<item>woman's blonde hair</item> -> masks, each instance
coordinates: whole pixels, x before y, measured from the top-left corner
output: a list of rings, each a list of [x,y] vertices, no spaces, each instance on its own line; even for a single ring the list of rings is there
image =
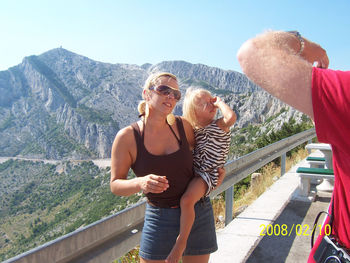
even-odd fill
[[[160,77],[168,77],[173,79],[177,81],[177,80],[176,76],[170,73],[166,72],[157,72],[149,75],[149,77],[147,78],[143,87],[143,91],[145,90],[149,91],[150,87],[157,85],[157,81],[158,81]],[[140,101],[138,105],[138,110],[140,114],[140,116],[144,116],[145,115],[147,110],[146,107],[147,106],[145,100]],[[143,100],[144,98],[144,92],[142,92],[142,94]]]
[[[194,128],[198,128],[201,127],[198,123],[195,110],[196,108],[195,100],[202,94],[208,94],[209,96],[213,96],[212,95],[209,91],[202,88],[199,88],[191,87],[186,90],[186,92],[183,103],[183,115],[190,123]]]

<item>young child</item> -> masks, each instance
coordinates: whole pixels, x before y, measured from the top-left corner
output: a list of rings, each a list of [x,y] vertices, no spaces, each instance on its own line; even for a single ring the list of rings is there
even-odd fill
[[[167,263],[177,263],[181,257],[186,247],[187,240],[193,224],[195,216],[194,206],[203,196],[207,196],[216,187],[218,178],[218,168],[223,167],[226,161],[229,149],[230,139],[230,127],[236,122],[236,115],[234,111],[218,97],[213,97],[209,91],[202,89],[197,89],[189,88],[186,92],[183,105],[183,116],[193,125],[196,142],[195,148],[193,151],[193,158],[195,177],[190,183],[180,201],[181,214],[180,221],[180,231],[175,244],[166,260]],[[217,109],[220,109],[223,117],[215,120]]]

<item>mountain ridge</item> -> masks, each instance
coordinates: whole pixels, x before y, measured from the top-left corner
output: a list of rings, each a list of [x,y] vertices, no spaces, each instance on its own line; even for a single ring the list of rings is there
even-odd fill
[[[196,86],[208,89],[215,95],[220,95],[238,114],[237,127],[245,127],[251,123],[257,124],[278,113],[284,107],[288,108],[289,115],[294,116],[296,111],[270,96],[253,83],[241,73],[200,64],[192,64],[188,62],[179,60],[173,61],[164,61],[153,65],[146,63],[140,66],[133,64],[114,64],[95,61],[62,48],[55,48],[39,55],[26,56],[20,64],[0,73],[0,137],[0,156],[35,156],[51,159],[62,159],[109,158],[114,137],[118,130],[138,120],[137,104],[141,99],[142,87],[145,80],[150,73],[158,71],[165,71],[173,73],[178,77],[180,89],[183,94],[189,86]],[[177,115],[182,115],[181,100],[173,111]]]

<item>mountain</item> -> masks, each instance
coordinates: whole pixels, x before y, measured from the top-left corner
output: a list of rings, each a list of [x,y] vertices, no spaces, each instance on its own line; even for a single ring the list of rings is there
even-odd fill
[[[111,64],[98,62],[61,48],[57,48],[44,53],[38,56],[29,56],[24,58],[21,64],[0,72],[0,156],[27,156],[51,159],[76,159],[105,158],[110,157],[110,152],[113,140],[119,129],[124,127],[138,119],[137,105],[141,97],[142,85],[149,74],[156,71],[168,71],[178,76],[182,94],[190,86],[199,86],[205,88],[222,97],[236,112],[238,116],[236,127],[241,128],[249,125],[262,123],[283,110],[287,112],[283,118],[287,119],[292,116],[300,119],[301,114],[283,104],[266,93],[240,73],[199,64],[193,64],[183,61],[166,61],[154,65],[146,64],[141,66],[128,64]],[[175,108],[175,114],[181,115],[181,100]],[[275,125],[281,125],[282,121]]]

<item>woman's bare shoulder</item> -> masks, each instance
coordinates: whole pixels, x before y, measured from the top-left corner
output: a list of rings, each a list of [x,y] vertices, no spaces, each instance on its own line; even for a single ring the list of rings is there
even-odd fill
[[[118,132],[115,137],[114,141],[113,146],[131,146],[135,144],[135,140],[134,131],[133,127],[130,125],[126,127],[125,127],[118,131]]]
[[[180,117],[183,123],[184,128],[186,136],[187,139],[192,150],[193,146],[194,148],[195,141],[193,129],[192,125],[191,125],[187,119],[181,116],[182,117]]]

